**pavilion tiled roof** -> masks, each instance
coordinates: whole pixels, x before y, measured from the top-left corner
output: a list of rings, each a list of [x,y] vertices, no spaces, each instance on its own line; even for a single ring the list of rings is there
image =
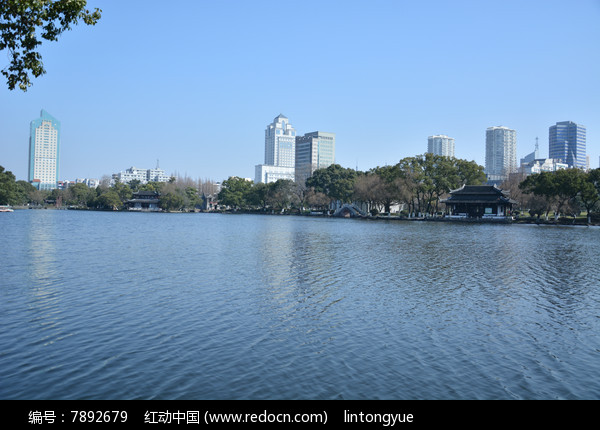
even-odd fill
[[[509,203],[513,204],[517,202],[509,198],[509,192],[498,188],[494,185],[463,185],[461,188],[450,191],[451,196],[449,198],[441,200],[442,203],[450,204],[463,203],[483,204],[492,203]]]

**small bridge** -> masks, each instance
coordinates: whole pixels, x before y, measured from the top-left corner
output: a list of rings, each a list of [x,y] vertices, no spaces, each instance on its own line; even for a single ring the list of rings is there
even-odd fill
[[[368,216],[366,212],[363,211],[353,204],[345,204],[334,212],[333,216],[338,217],[343,217],[347,218],[356,217],[364,217]]]

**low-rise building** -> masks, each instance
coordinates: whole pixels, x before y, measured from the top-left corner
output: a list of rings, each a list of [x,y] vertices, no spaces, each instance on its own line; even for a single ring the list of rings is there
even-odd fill
[[[134,180],[138,180],[141,184],[145,184],[149,182],[168,182],[170,178],[163,169],[158,168],[152,169],[141,169],[134,167],[132,167],[121,172],[112,175],[112,181],[114,182],[119,181],[120,183],[127,184]]]
[[[445,204],[450,217],[465,218],[504,218],[511,217],[512,205],[518,203],[510,198],[508,192],[498,188],[494,185],[463,185],[461,188],[451,191],[449,198],[440,201]]]
[[[127,206],[129,211],[133,211],[156,212],[161,211],[161,208],[159,207],[160,197],[159,193],[155,191],[140,191],[133,193],[132,199],[127,201]]]
[[[93,178],[77,178],[75,182],[76,183],[82,183],[86,185],[91,188],[97,188],[100,184],[100,180]]]
[[[537,159],[534,159],[530,161],[521,163],[520,170],[527,175],[544,172],[553,172],[555,171],[569,168],[568,164],[559,161],[559,160],[548,158],[541,158]]]
[[[295,168],[293,167],[277,166],[261,164],[255,166],[255,183],[268,183],[275,182],[280,179],[295,181]]]

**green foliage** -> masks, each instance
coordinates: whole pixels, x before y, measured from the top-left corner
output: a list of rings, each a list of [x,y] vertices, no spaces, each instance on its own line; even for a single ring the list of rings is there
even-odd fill
[[[247,194],[245,200],[249,205],[263,209],[267,208],[269,201],[269,185],[264,183],[255,183],[251,188]]]
[[[142,185],[140,180],[138,179],[133,179],[128,182],[128,185],[132,191],[132,192],[136,192],[141,190],[141,188],[140,188]]]
[[[223,205],[229,206],[236,209],[240,209],[248,206],[248,201],[253,182],[237,177],[232,177],[222,182],[222,188],[218,196],[219,202]]]
[[[100,208],[116,210],[122,207],[123,203],[119,195],[115,190],[111,188],[104,192],[98,197],[97,202],[97,206]]]
[[[37,190],[32,184],[24,180],[20,180],[16,182],[18,198],[18,204],[24,205],[30,202],[31,197]]]
[[[405,187],[409,197],[408,204],[417,212],[429,212],[438,211],[439,202],[442,196],[448,193],[453,189],[459,188],[463,185],[482,185],[486,180],[483,167],[473,161],[469,161],[426,153],[427,154],[401,159],[397,166],[399,174],[405,181]]]
[[[197,206],[202,206],[203,201],[196,188],[189,186],[187,186],[184,190],[185,207],[191,208],[195,208]]]
[[[333,164],[323,169],[317,169],[306,181],[306,188],[312,188],[317,192],[325,194],[332,200],[338,200],[342,202],[351,202],[354,192],[354,186],[358,173],[355,169],[345,168],[337,164]]]
[[[132,198],[133,193],[131,189],[128,184],[123,184],[117,181],[118,182],[115,182],[112,188],[118,195],[122,202],[126,202],[128,200]]]
[[[14,174],[10,171],[6,171],[4,167],[0,165],[0,205],[26,205],[30,200],[30,196],[38,190],[28,182],[22,180],[16,181]]]
[[[546,214],[553,209],[557,217],[559,213],[566,213],[574,216],[580,212],[581,208],[585,208],[588,213],[588,220],[593,212],[597,211],[600,200],[600,168],[587,172],[574,168],[550,172],[543,172],[530,175],[518,185],[525,194],[531,194],[534,198],[530,198],[528,203],[533,209],[529,212],[539,213],[542,206]]]
[[[101,11],[97,8],[92,12],[86,9],[87,0],[1,0],[0,5],[0,51],[7,50],[10,56],[10,65],[2,70],[2,74],[6,77],[9,89],[12,90],[18,86],[21,90],[26,91],[31,85],[30,73],[35,77],[39,77],[46,72],[43,66],[42,59],[38,49],[42,43],[42,39],[55,42],[61,34],[81,21],[87,25],[95,25],[101,17]]]
[[[4,167],[0,166],[0,205],[14,205],[19,203],[19,191],[16,183],[14,174],[10,171],[5,171]]]
[[[163,188],[166,184],[162,182],[148,182],[148,183],[141,185],[137,184],[137,191],[154,191],[159,193],[160,194],[161,193]]]
[[[182,210],[185,205],[185,198],[178,193],[174,191],[170,191],[160,196],[159,205],[163,210],[168,211],[175,211]]]
[[[292,207],[296,207],[299,202],[297,191],[296,193],[297,188],[296,184],[290,180],[283,180],[281,179],[273,183],[268,184],[267,189],[268,189],[267,196],[267,203],[274,208],[279,209],[287,209]]]
[[[68,205],[84,207],[92,206],[96,198],[96,194],[94,190],[89,188],[88,186],[82,183],[78,183],[71,186],[67,189],[65,193],[65,197],[64,202]]]

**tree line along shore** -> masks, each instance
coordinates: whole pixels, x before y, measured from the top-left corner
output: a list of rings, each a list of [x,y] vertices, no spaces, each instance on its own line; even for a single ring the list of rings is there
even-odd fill
[[[65,207],[101,210],[124,210],[128,201],[137,191],[156,191],[159,195],[159,206],[163,211],[174,212],[207,210],[206,200],[211,199],[219,210],[251,213],[329,213],[333,203],[359,203],[371,218],[384,215],[399,218],[433,218],[443,216],[445,208],[441,202],[451,191],[465,185],[481,185],[487,183],[483,167],[472,161],[434,155],[430,153],[402,159],[396,165],[378,166],[367,171],[345,168],[337,164],[316,171],[303,184],[284,179],[269,183],[257,183],[238,177],[228,177],[218,189],[214,182],[174,177],[168,182],[140,184],[137,180],[126,184],[117,182],[112,184],[105,182],[94,189],[82,184],[75,184],[67,188],[44,191],[38,190],[26,181],[16,181],[14,175],[0,166],[0,204],[27,207]],[[528,175],[513,174],[498,187],[507,191],[516,203],[512,214],[518,220],[542,223],[575,223],[596,224],[600,222],[600,170],[565,169],[554,172],[545,172]]]

